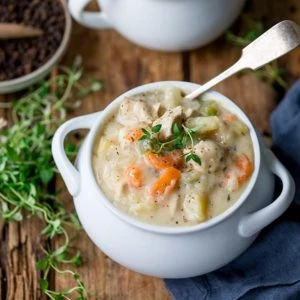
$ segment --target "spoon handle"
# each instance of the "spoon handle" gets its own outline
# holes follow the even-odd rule
[[[296,48],[300,43],[300,28],[296,23],[286,20],[275,25],[242,50],[242,55],[236,63],[220,74],[193,92],[184,97],[187,99],[193,99],[203,93],[230,76],[244,69],[248,68],[254,70],[278,58]]]
[[[236,63],[206,83],[191,93],[185,96],[184,98],[190,100],[191,100],[210,89],[216,85],[234,74],[244,69],[245,67],[243,59],[242,60],[242,56]]]

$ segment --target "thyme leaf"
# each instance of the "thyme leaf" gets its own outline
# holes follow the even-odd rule
[[[184,154],[186,162],[192,160],[201,165],[201,160],[199,156],[195,153],[194,148],[195,131],[183,125],[184,124],[180,125],[175,122],[172,127],[172,137],[166,141],[162,141],[159,134],[162,127],[162,125],[160,124],[153,126],[150,131],[142,127],[143,134],[139,141],[148,141],[148,145],[150,148],[150,150],[157,154],[161,154],[172,151],[176,149],[180,149],[181,150],[185,148],[189,148],[190,150]]]
[[[156,125],[151,128],[151,132],[154,133],[158,133],[160,130],[162,126],[163,125],[159,124],[157,125]]]

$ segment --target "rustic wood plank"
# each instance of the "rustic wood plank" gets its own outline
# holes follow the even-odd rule
[[[37,256],[40,252],[40,246],[41,242],[40,237],[40,231],[41,225],[39,221],[31,220],[26,220],[21,223],[11,222],[7,225],[6,232],[6,239],[2,242],[4,242],[5,255],[4,259],[5,271],[7,279],[7,285],[6,289],[7,293],[6,298],[7,300],[22,299],[42,299],[38,286],[38,282],[40,275],[36,268],[35,264]]]
[[[161,53],[143,49],[132,44],[121,37],[118,33],[111,31],[93,31],[76,25],[73,35],[72,41],[64,62],[68,65],[71,65],[77,55],[81,55],[83,59],[85,74],[98,79],[103,79],[105,84],[104,91],[95,94],[89,97],[85,102],[85,111],[79,110],[79,114],[95,111],[102,109],[115,98],[129,89],[142,84],[160,80],[182,80],[182,75],[180,54],[171,53]]]

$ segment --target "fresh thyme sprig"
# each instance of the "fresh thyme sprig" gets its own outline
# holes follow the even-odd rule
[[[188,161],[192,160],[199,164],[200,165],[202,164],[200,157],[195,153],[194,148],[194,140],[193,136],[195,133],[195,131],[186,127],[187,126],[182,125],[182,127],[184,130],[184,134],[185,134],[189,137],[191,145],[191,150],[185,154],[185,158],[186,162],[190,162]],[[183,139],[184,137],[184,135],[183,134]]]
[[[81,265],[82,261],[81,255],[77,252],[75,255],[71,256],[69,252],[70,245],[69,236],[63,227],[62,229],[62,233],[65,239],[65,243],[57,249],[53,251],[48,251],[44,249],[43,250],[45,257],[37,262],[37,268],[41,271],[43,271],[43,276],[40,280],[40,286],[44,294],[48,296],[51,299],[71,299],[67,296],[77,293],[77,299],[87,299],[88,297],[87,291],[84,284],[81,279],[78,273],[72,271],[68,269],[66,270],[62,270],[57,266],[64,264],[70,265],[77,266]],[[49,289],[49,285],[48,278],[50,270],[52,270],[58,274],[64,275],[68,275],[72,276],[77,285],[72,288],[67,289],[61,292],[53,291]]]
[[[184,154],[185,160],[187,162],[192,160],[201,165],[201,160],[199,156],[195,152],[194,147],[195,131],[183,125],[179,125],[175,122],[172,127],[172,137],[166,141],[162,141],[160,135],[160,131],[163,125],[159,124],[154,126],[149,130],[142,128],[143,134],[139,140],[140,142],[147,141],[147,150],[151,150],[153,152],[157,154],[161,154],[172,151],[176,149],[181,149],[187,148],[191,150]]]
[[[49,184],[55,177],[56,169],[51,152],[51,140],[58,126],[65,121],[68,108],[78,105],[78,101],[69,101],[72,95],[72,100],[78,96],[102,89],[102,82],[93,81],[91,85],[84,87],[80,85],[81,70],[64,69],[64,71],[45,81],[40,82],[37,87],[20,99],[12,102],[11,109],[13,124],[8,128],[0,130],[0,216],[7,222],[14,220],[21,221],[26,217],[37,216],[45,222],[45,226],[41,233],[47,238],[51,239],[58,236],[64,236],[64,244],[57,249],[44,250],[45,257],[37,262],[37,267],[44,272],[40,284],[41,290],[51,299],[70,299],[67,295],[76,294],[77,299],[87,299],[87,292],[78,274],[69,270],[59,270],[64,265],[77,265],[82,261],[79,253],[71,256],[71,244],[67,228],[70,227],[79,229],[80,225],[76,215],[66,210],[58,196],[49,192]],[[70,274],[75,279],[75,286],[62,292],[51,291],[49,286],[48,277],[50,271],[57,272],[61,274]],[[76,145],[70,143],[66,145],[66,153],[71,157],[75,155]],[[8,125],[3,121],[2,124]]]

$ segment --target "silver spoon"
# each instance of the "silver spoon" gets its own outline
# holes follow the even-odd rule
[[[300,43],[300,28],[296,23],[286,20],[275,25],[255,40],[242,50],[242,54],[240,58],[236,63],[220,74],[203,85],[202,86],[186,96],[185,99],[193,99],[211,88],[225,79],[242,70],[248,68],[254,70],[280,57],[297,47]]]

